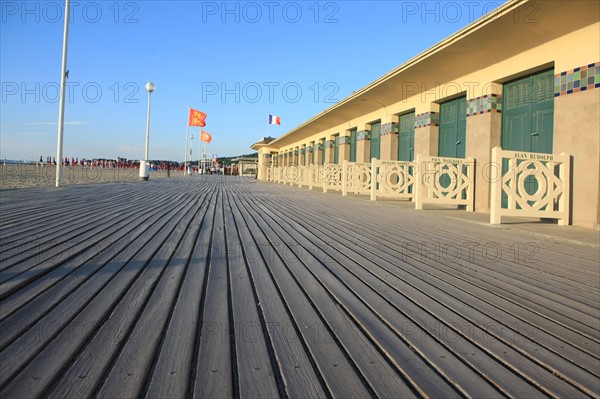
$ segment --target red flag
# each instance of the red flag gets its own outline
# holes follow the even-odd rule
[[[204,141],[205,142],[210,143],[212,139],[212,137],[209,133],[202,130],[200,132],[200,141]]]
[[[188,123],[188,126],[197,126],[202,127],[206,126],[206,124],[205,120],[207,116],[208,115],[200,111],[190,108]]]

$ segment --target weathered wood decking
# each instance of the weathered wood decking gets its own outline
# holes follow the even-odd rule
[[[599,253],[597,248],[541,241],[512,230],[496,229],[393,206],[244,179],[196,177],[145,182],[6,191],[1,192],[0,343],[0,397],[281,397],[397,397],[600,397]]]

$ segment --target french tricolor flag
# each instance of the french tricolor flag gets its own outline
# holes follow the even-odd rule
[[[268,124],[275,124],[280,125],[281,121],[279,116],[276,116],[269,114],[269,117]]]

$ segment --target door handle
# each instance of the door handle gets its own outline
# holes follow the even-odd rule
[[[456,142],[456,145],[458,145],[462,142],[460,140]]]
[[[540,134],[536,132],[533,132],[529,135],[533,136],[537,136]]]

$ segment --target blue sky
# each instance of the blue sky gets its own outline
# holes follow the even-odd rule
[[[95,157],[140,159],[144,153],[147,104],[146,81],[152,81],[156,86],[151,105],[150,159],[184,159],[188,105],[208,114],[206,130],[214,137],[208,152],[228,156],[251,152],[250,145],[267,135],[267,117],[269,113],[280,116],[283,124],[269,126],[269,135],[276,137],[283,134],[500,5],[504,1],[261,1],[253,2],[191,1],[73,1],[69,37],[68,67],[69,71],[65,111],[64,156],[89,158]],[[56,155],[58,106],[63,29],[63,2],[43,1],[7,1],[1,0],[0,75],[2,86],[0,133],[0,159],[31,159]],[[194,160],[198,146],[198,128],[191,127],[189,133],[194,135]]]

